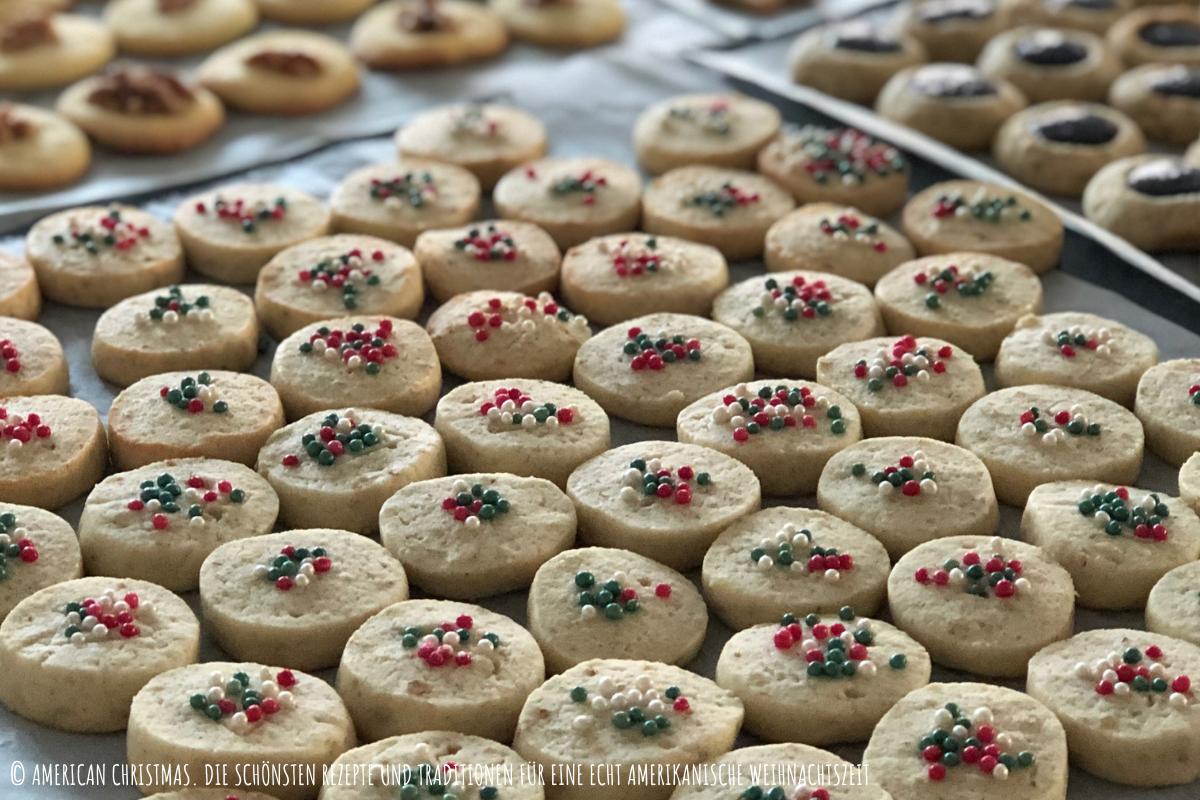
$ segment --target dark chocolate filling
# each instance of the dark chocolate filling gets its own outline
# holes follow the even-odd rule
[[[1200,70],[1196,70],[1180,65],[1152,74],[1147,81],[1148,86],[1156,93],[1169,96],[1182,96],[1200,99]]]
[[[1110,11],[1117,7],[1115,0],[1044,0],[1044,5],[1059,10],[1067,8],[1072,8],[1081,9],[1089,11]]]
[[[902,50],[900,42],[869,23],[853,22],[834,27],[830,31],[833,47],[857,52],[882,54],[898,52]]]
[[[1160,197],[1196,193],[1200,193],[1200,169],[1184,166],[1181,161],[1170,159],[1159,159],[1134,168],[1127,175],[1127,183],[1130,188],[1144,195]]]
[[[1119,127],[1107,118],[1077,110],[1047,115],[1032,122],[1031,129],[1038,136],[1057,143],[1095,146],[1109,143],[1115,138]]]
[[[911,89],[926,96],[947,98],[966,97],[977,97],[997,94],[997,89],[977,69],[965,65],[949,64],[924,66],[913,77],[910,82]]]
[[[1021,39],[1015,44],[1014,51],[1019,58],[1029,63],[1044,66],[1064,66],[1074,64],[1084,60],[1089,55],[1086,45],[1067,39],[1056,32],[1042,31]]]
[[[935,23],[954,20],[973,20],[984,19],[991,16],[995,10],[995,4],[990,0],[931,0],[917,7],[915,15],[918,20],[927,23]]]
[[[1153,46],[1166,48],[1179,47],[1191,47],[1200,46],[1200,25],[1188,22],[1156,22],[1143,26],[1139,31],[1140,38]]]

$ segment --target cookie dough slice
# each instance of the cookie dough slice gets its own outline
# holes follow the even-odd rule
[[[764,259],[768,270],[774,272],[808,269],[837,275],[872,287],[883,276],[899,265],[916,257],[913,248],[901,233],[882,220],[865,214],[855,207],[825,202],[814,202],[805,205],[779,219],[767,230],[764,247]]]
[[[764,494],[788,496],[812,494],[825,464],[833,454],[861,439],[862,427],[858,412],[848,399],[818,384],[806,382],[785,383],[760,382],[741,383],[699,399],[680,412],[676,426],[678,441],[706,446],[737,459],[754,471]]]
[[[454,731],[504,742],[511,741],[523,703],[544,679],[545,665],[533,636],[509,618],[472,604],[435,600],[411,600],[390,605],[366,621],[350,638],[337,673],[337,690],[349,709],[360,737],[368,741],[428,730]]]
[[[738,94],[690,94],[676,96],[652,105],[640,114],[634,125],[633,142],[639,164],[651,174],[659,174],[688,164],[700,164],[744,170],[754,169],[757,152],[780,133],[781,118],[779,112],[770,104]]]
[[[69,394],[69,370],[62,346],[52,333],[36,323],[9,317],[0,317],[0,362],[3,368],[0,372],[0,397],[20,395]]]
[[[886,337],[841,344],[816,361],[817,382],[850,399],[860,413],[865,436],[921,436],[950,441],[965,409],[985,394],[983,378],[979,367],[967,352],[940,339],[905,335],[896,340]]]
[[[513,220],[492,220],[459,227],[424,231],[418,236],[414,246],[414,254],[432,294],[442,304],[457,295],[477,291],[512,291],[532,295],[557,290],[562,258],[554,239],[537,225]]]
[[[351,314],[371,314],[408,319],[416,318],[424,299],[422,267],[408,249],[377,237],[348,234],[341,234],[312,239],[285,249],[270,260],[259,273],[254,295],[256,310],[263,325],[274,338],[282,340],[307,325]]]
[[[1148,138],[1177,145],[1187,145],[1200,135],[1200,67],[1183,65],[1149,64],[1133,68],[1116,79],[1109,90],[1108,103],[1133,118]]]
[[[445,449],[438,432],[422,421],[379,410],[354,408],[315,412],[273,433],[259,453],[257,469],[279,494],[281,520],[290,527],[328,527],[370,534],[379,530],[379,510],[388,498],[409,483],[446,474]]]
[[[785,613],[833,614],[848,606],[866,617],[877,612],[885,598],[889,566],[888,553],[880,542],[860,528],[821,511],[802,508],[779,507],[762,510],[735,522],[719,535],[704,557],[702,576],[704,593],[714,612],[729,626],[738,630],[778,621]]]
[[[165,792],[157,794],[157,800],[278,800],[272,795],[268,795],[262,792],[248,791],[230,788],[191,788]],[[237,795],[231,795],[230,791],[237,791]]]
[[[1117,21],[1107,32],[1107,41],[1114,51],[1131,67],[1149,63],[1172,63],[1200,65],[1200,17],[1194,7],[1169,5],[1137,8]]]
[[[1102,36],[1122,16],[1128,13],[1135,3],[1131,0],[1001,0],[1001,4],[1009,10],[1013,22],[1020,24],[1036,24],[1054,27],[1087,31]]]
[[[36,273],[41,291],[50,300],[67,305],[95,308],[108,308],[128,297],[178,282],[184,275],[183,251],[179,239],[168,224],[137,208],[113,204],[109,206],[86,206],[59,212],[44,218],[34,225],[26,236],[26,257]]]
[[[283,341],[276,350],[271,369],[271,384],[278,391],[288,418],[292,420],[326,409],[355,404],[414,417],[420,417],[435,406],[441,387],[441,369],[433,343],[421,327],[409,321],[389,317],[357,316],[329,320],[305,326]]]
[[[970,181],[957,180],[934,184],[914,196],[904,208],[902,228],[905,234],[922,256],[963,251],[981,252],[1024,264],[1040,275],[1057,266],[1063,243],[1064,229],[1055,212],[1040,202],[1025,194],[999,185]]]
[[[86,136],[80,128],[59,114],[31,105],[5,103],[0,106],[0,189],[7,191],[41,191],[62,187],[75,182],[88,168],[91,158],[91,149]]]
[[[792,79],[799,84],[812,87],[831,95],[863,105],[870,105],[893,74],[902,69],[926,62],[928,58],[927,48],[911,35],[889,32],[872,21],[859,19],[837,22],[818,27],[798,37],[789,50],[788,61]]]
[[[358,534],[340,530],[306,529],[241,539],[223,544],[206,557],[199,572],[201,611],[207,628],[223,651],[239,659],[263,661],[296,669],[315,670],[336,666],[348,639],[366,620],[389,605],[409,599],[405,569],[377,543]]]
[[[142,56],[173,57],[209,51],[247,34],[254,29],[258,21],[258,10],[253,0],[114,0],[104,6],[104,22],[116,37],[118,47],[124,53]]]
[[[577,354],[574,367],[574,383],[609,412],[638,424],[665,427],[675,424],[678,413],[689,404],[709,393],[751,378],[753,374],[753,358],[749,343],[733,330],[717,323],[689,315],[661,313],[628,320],[628,326],[610,327],[584,343]]]
[[[826,784],[834,787],[838,797],[847,800],[889,800],[890,796],[879,786],[863,782],[849,783],[851,774],[862,769],[826,750],[796,743],[741,747],[712,760],[714,768],[735,770],[744,765],[740,772],[733,772],[741,778],[724,783],[689,783],[678,786],[670,796],[670,800],[720,800],[730,794],[732,789],[741,794],[748,794],[752,797],[766,796],[773,792],[777,795],[816,798],[822,792],[833,796]],[[803,783],[796,786],[783,786],[792,775],[788,770],[797,768],[803,764]],[[812,767],[813,784],[807,781]],[[773,765],[777,772],[766,772]],[[764,771],[752,775],[758,768]]]
[[[622,5],[616,0],[511,0],[489,0],[488,6],[504,23],[514,38],[548,47],[575,49],[589,48],[617,39],[626,27],[626,19]]]
[[[476,291],[458,295],[440,307],[429,318],[426,329],[446,370],[470,380],[488,380],[502,378],[527,378],[557,381],[566,380],[581,346],[592,336],[585,316],[574,314],[545,291],[534,298],[515,292]]]
[[[1145,610],[1146,624],[1148,630],[1200,646],[1200,566],[1200,562],[1192,561],[1169,570],[1154,586],[1148,597]]]
[[[70,524],[57,515],[35,507],[0,502],[0,623],[20,601],[38,591],[52,585],[82,577],[83,571],[78,540]]]
[[[490,9],[462,0],[396,0],[375,6],[360,17],[351,30],[349,44],[355,55],[369,67],[376,70],[400,70],[454,65],[491,58],[502,52],[508,45],[508,32],[503,21]]]
[[[1068,99],[1100,102],[1104,100],[1113,81],[1123,70],[1121,59],[1108,47],[1100,36],[1085,31],[1023,26],[1002,33],[991,40],[979,56],[978,67],[987,76],[1008,81],[1018,88],[1031,103]]]
[[[1145,430],[1146,443],[1150,450],[1173,466],[1180,466],[1200,450],[1200,359],[1178,359],[1160,363],[1151,367],[1143,374],[1137,388],[1134,410]]]
[[[86,16],[59,14],[29,8],[0,21],[0,89],[7,92],[51,88],[64,85],[102,69],[117,54],[113,34],[101,21]]]
[[[185,602],[162,587],[144,581],[95,577],[61,582],[35,592],[19,602],[0,625],[0,665],[7,679],[0,684],[0,702],[22,717],[57,730],[79,733],[99,733],[125,730],[129,718],[131,700],[148,682],[158,674],[196,662],[199,649],[199,623]]]
[[[1147,251],[1194,250],[1200,246],[1200,233],[1192,223],[1200,206],[1200,168],[1176,158],[1154,155],[1143,155],[1116,160],[1097,172],[1085,188],[1082,201],[1084,212],[1088,219]]]
[[[79,539],[88,573],[149,580],[179,593],[196,590],[202,562],[216,548],[231,541],[270,534],[278,514],[279,500],[269,484],[245,465],[211,458],[183,458],[163,461],[107,477],[88,495],[79,524]]]
[[[474,472],[504,472],[547,479],[563,489],[575,467],[609,449],[610,427],[608,416],[597,403],[577,389],[550,382],[531,380],[498,380],[465,384],[450,391],[437,404],[434,426],[444,440],[450,469],[453,473]]]
[[[373,4],[372,0],[339,0],[333,3],[326,0],[255,0],[260,13],[265,18],[285,25],[322,25],[354,19]]]
[[[319,786],[298,780],[285,786],[271,779],[275,768],[294,769],[293,765],[311,766],[319,776],[337,757],[356,744],[354,726],[341,699],[326,682],[307,673],[250,663],[210,662],[170,670],[155,677],[133,698],[126,741],[127,758],[139,780],[138,789],[149,795],[171,787],[161,782],[168,773],[153,766],[168,763],[192,776],[210,774],[234,776],[240,769],[246,790],[269,791],[280,800],[316,800]],[[249,762],[261,767],[257,774],[246,768]]]
[[[669,236],[625,233],[595,238],[570,249],[563,258],[561,279],[563,297],[572,308],[603,325],[614,325],[655,311],[708,316],[712,310],[714,298],[728,286],[729,274],[724,256],[714,247]]]
[[[277,185],[244,183],[229,185],[193,196],[183,201],[174,214],[174,225],[182,242],[189,266],[206,276],[230,283],[254,284],[262,267],[282,250],[304,241],[325,235],[330,225],[330,214],[317,198],[297,190]]]
[[[713,305],[713,319],[737,332],[750,343],[757,371],[775,375],[798,375],[808,378],[815,377],[817,360],[838,345],[881,335],[884,331],[878,308],[869,290],[855,281],[824,272],[796,271],[772,273],[768,278],[756,277],[740,282],[719,295]]]
[[[1072,764],[1107,781],[1130,786],[1162,786],[1193,783],[1200,775],[1200,714],[1194,706],[1200,701],[1191,676],[1200,675],[1200,647],[1167,636],[1120,628],[1087,631],[1043,649],[1030,661],[1027,692],[1050,708],[1065,728]]]
[[[97,411],[85,401],[56,395],[27,396],[0,399],[0,502],[17,502],[51,510],[60,508],[91,489],[103,477],[108,461],[108,451],[105,431]]]
[[[581,465],[570,477],[566,492],[576,506],[581,544],[626,549],[682,571],[699,567],[709,546],[726,527],[760,509],[759,482],[749,468],[731,457],[698,445],[651,440],[617,447]]]
[[[259,325],[252,300],[237,289],[207,284],[189,284],[133,296],[106,310],[97,323],[92,342],[92,363],[99,377],[121,386],[128,386],[146,377],[176,370],[198,370],[205,369],[239,371],[249,367],[258,356]]]
[[[973,63],[988,41],[1008,28],[1010,23],[1009,10],[993,0],[921,0],[905,7],[900,20],[901,30],[921,43],[929,53],[930,60]]]
[[[42,304],[41,294],[35,272],[27,260],[17,258],[6,253],[0,253],[0,316],[29,321],[36,320],[41,310]],[[0,118],[4,112],[0,110]]]

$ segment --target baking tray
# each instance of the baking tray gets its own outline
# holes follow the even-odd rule
[[[821,23],[855,16],[894,5],[900,0],[819,0],[811,3],[788,0],[777,10],[765,13],[752,11],[736,4],[736,0],[721,2],[717,0],[657,0],[662,4],[717,31],[732,43],[740,44],[752,41],[768,41],[795,34]]]

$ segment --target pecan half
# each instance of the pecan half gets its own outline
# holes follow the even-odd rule
[[[41,14],[30,14],[13,20],[0,27],[0,52],[17,52],[42,45],[51,44],[59,40],[52,26],[50,16]]]
[[[318,75],[323,71],[320,62],[309,54],[297,51],[269,50],[263,50],[245,59],[245,63],[249,66],[297,77],[313,77]]]
[[[35,125],[29,120],[17,116],[14,107],[6,104],[0,107],[0,145],[24,139],[33,133]]]
[[[417,33],[435,32],[450,29],[453,25],[453,19],[441,13],[436,4],[436,0],[418,0],[415,8],[406,8],[401,11],[399,21],[401,27],[410,32]]]
[[[105,109],[125,114],[151,114],[166,115],[178,113],[195,100],[193,93],[173,75],[158,72],[142,67],[118,66],[100,78],[88,97],[88,102]]]

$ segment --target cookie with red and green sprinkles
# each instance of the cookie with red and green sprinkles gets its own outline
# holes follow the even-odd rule
[[[49,330],[36,323],[9,317],[0,317],[0,396],[52,394],[69,394],[69,370],[61,343]]]
[[[1152,588],[1145,608],[1146,626],[1150,631],[1183,640],[1200,647],[1200,562],[1193,561],[1170,570]]]
[[[109,443],[114,463],[121,470],[129,470],[166,459],[193,458],[219,458],[248,465],[254,465],[259,451],[270,435],[284,424],[284,408],[276,391],[269,383],[252,375],[220,370],[167,372],[142,379],[122,391],[113,401],[109,414]]]
[[[864,616],[874,615],[884,601],[890,564],[886,550],[880,542],[860,528],[821,511],[803,508],[778,507],[765,509],[734,522],[717,538],[704,557],[702,576],[704,595],[715,613],[729,626],[739,630],[759,624],[773,623],[789,612],[832,614],[849,605]]]
[[[547,232],[535,224],[516,220],[489,220],[456,227],[426,231],[417,237],[413,250],[430,291],[439,302],[446,302],[458,294],[475,291],[513,291],[531,295],[557,290],[562,257],[557,245]]]
[[[993,677],[1018,678],[1024,675],[1028,661],[1042,647],[1070,636],[1073,632],[1075,591],[1071,576],[1046,550],[1034,545],[1000,537],[956,536],[925,542],[900,558],[888,579],[888,602],[893,622],[927,648],[934,661],[942,666]]]
[[[1194,783],[1200,776],[1200,694],[1196,682],[1200,672],[1200,647],[1162,634],[1120,628],[1087,631],[1043,649],[1030,660],[1027,692],[1047,706],[1064,726],[1072,764],[1098,777],[1121,785],[1153,787]]]
[[[1029,494],[1021,525],[1024,540],[1038,545],[1071,574],[1080,605],[1091,608],[1118,610],[1142,608],[1155,583],[1173,568],[1200,558],[1200,517],[1177,497],[1128,485],[1077,480],[1041,484]]]
[[[329,319],[304,326],[283,340],[276,349],[271,368],[270,383],[278,392],[288,418],[293,420],[321,410],[351,405],[374,408],[418,418],[435,406],[441,387],[441,366],[433,343],[423,328],[414,322],[393,317],[360,315]]]
[[[544,653],[549,672],[558,673],[590,659],[602,657],[634,659],[684,665],[696,656],[704,640],[708,616],[703,597],[685,576],[648,558],[629,551],[597,547],[570,549],[547,561],[537,572],[528,595],[528,627]]]
[[[634,123],[632,138],[639,162],[650,174],[660,174],[675,168],[692,164],[702,164],[737,169],[753,170],[757,153],[779,133],[781,122],[779,111],[771,104],[736,93],[688,94],[670,97],[645,109]]]
[[[765,494],[787,496],[815,493],[822,468],[833,454],[861,440],[862,428],[857,409],[844,397],[818,384],[805,381],[757,381],[752,383],[741,383],[699,399],[681,411],[676,424],[678,441],[709,447],[736,458],[754,471]]]
[[[36,275],[28,260],[17,258],[5,252],[0,257],[0,315],[32,321],[38,317],[42,306],[42,299]]]
[[[873,287],[879,278],[900,264],[915,257],[913,247],[901,233],[881,219],[871,216],[855,207],[827,202],[818,202],[804,205],[779,219],[766,233],[764,259],[768,270],[774,272],[810,270],[833,274]]]
[[[729,770],[738,777],[728,783],[689,783],[678,786],[671,794],[671,800],[721,800],[733,796],[745,800],[832,800],[890,800],[890,796],[876,784],[865,780],[858,782],[855,765],[826,750],[798,743],[788,743],[737,748],[713,760],[715,768]],[[850,775],[856,775],[852,784]]]
[[[1143,425],[1147,445],[1151,451],[1174,466],[1181,466],[1200,449],[1200,359],[1175,359],[1152,366],[1143,374],[1138,384],[1133,410]]]
[[[428,730],[453,731],[503,742],[511,741],[522,705],[545,678],[543,657],[531,634],[508,617],[477,606],[455,601],[411,600],[394,604],[368,619],[350,638],[338,671],[336,687],[351,713],[360,738],[369,741]]]
[[[381,542],[404,564],[411,581],[430,595],[452,599],[471,600],[527,588],[541,565],[575,543],[576,511],[564,492],[547,479],[501,473],[469,473],[411,483],[389,498],[380,511]]]
[[[195,591],[202,561],[216,548],[234,540],[265,535],[273,530],[280,504],[272,487],[251,469],[239,463],[211,458],[182,458],[158,462],[107,477],[88,495],[79,523],[79,540],[88,574],[146,579],[175,591]]]
[[[82,564],[77,537],[69,524],[58,515],[30,506],[0,502],[0,623],[21,600],[39,590],[57,583],[82,577]]]
[[[259,453],[256,470],[272,485],[280,499],[280,518],[289,527],[326,527],[368,534],[378,531],[380,507],[394,493],[410,483],[446,474],[446,456],[442,439],[434,429],[423,421],[375,409],[344,408],[310,414],[273,433]]]
[[[17,502],[51,510],[58,509],[91,489],[104,475],[108,462],[107,437],[98,413],[91,405],[82,400],[54,395],[0,398],[0,502]]]

